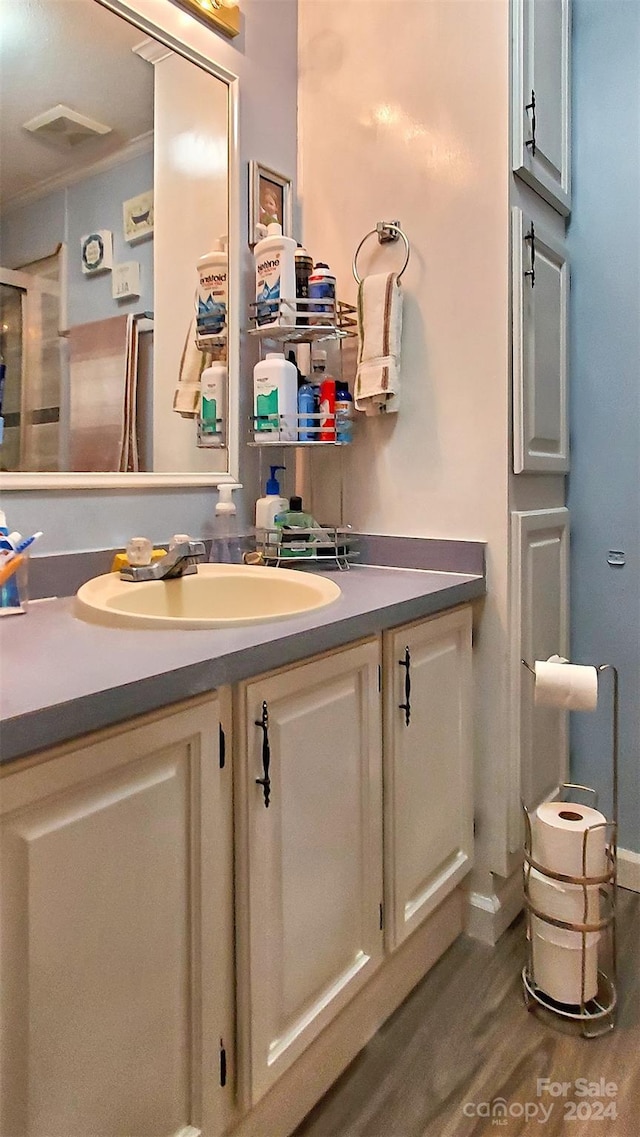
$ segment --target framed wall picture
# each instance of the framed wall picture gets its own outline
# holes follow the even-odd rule
[[[268,168],[255,161],[250,161],[249,244],[251,248],[267,233],[267,225],[277,221],[282,227],[283,236],[292,236],[292,183],[291,179]]]
[[[123,231],[125,240],[129,243],[133,243],[141,238],[153,233],[154,223],[153,200],[153,189],[123,202]]]
[[[97,230],[81,237],[81,256],[82,274],[91,275],[107,271],[111,271],[113,262],[113,251],[112,232],[105,230]]]
[[[140,296],[140,263],[134,261],[118,263],[113,266],[111,279],[113,299],[121,300]]]

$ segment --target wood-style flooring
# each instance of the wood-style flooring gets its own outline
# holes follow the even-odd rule
[[[524,921],[520,918],[493,949],[461,936],[370,1042],[296,1131],[295,1137],[479,1137],[486,1134],[599,1137],[640,1137],[640,895],[619,889],[619,1012],[616,1030],[598,1039],[582,1040],[570,1026],[554,1018],[554,1025],[524,1009],[520,975],[525,953]],[[615,1082],[617,1089],[614,1098],[580,1097],[576,1091],[576,1080]],[[537,1093],[537,1080],[546,1078],[556,1083],[571,1083],[564,1097]],[[507,1118],[483,1116],[483,1104],[505,1099]],[[608,1104],[608,1115],[597,1119]]]

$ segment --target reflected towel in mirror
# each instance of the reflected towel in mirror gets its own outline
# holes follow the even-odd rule
[[[198,415],[200,406],[200,382],[202,370],[208,365],[209,354],[198,349],[196,345],[196,326],[194,317],[190,324],[183,349],[181,358],[177,385],[174,392],[173,403],[173,410],[180,414],[183,418],[194,418]]]
[[[107,472],[137,469],[137,451],[135,425],[137,334],[132,317],[123,315],[71,327],[69,334],[69,375],[70,469],[74,471]]]

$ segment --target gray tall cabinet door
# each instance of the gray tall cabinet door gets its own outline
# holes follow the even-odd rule
[[[566,473],[569,468],[568,394],[568,334],[569,268],[565,246],[559,239],[516,206],[512,212],[513,413],[513,467],[515,473]]]
[[[570,158],[571,131],[570,112],[570,88],[571,0],[512,0],[513,82],[513,148],[512,163],[514,172],[565,217],[571,211],[571,181]]]

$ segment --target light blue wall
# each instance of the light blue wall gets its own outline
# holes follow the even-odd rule
[[[67,314],[69,326],[106,318],[131,310],[153,310],[153,239],[146,238],[132,245],[126,242],[123,235],[122,202],[153,187],[153,153],[150,151],[103,172],[84,179],[63,190],[56,190],[42,199],[6,212],[2,218],[1,247],[2,264],[6,267],[16,267],[51,253],[59,243],[65,241],[68,246],[68,281]],[[141,295],[123,300],[112,299],[112,275],[107,272],[92,276],[81,273],[81,238],[97,228],[113,232],[113,264],[137,260],[141,267]]]
[[[242,285],[242,307],[240,326],[245,326],[244,312],[254,293],[253,257],[246,241],[249,191],[249,159],[254,159],[292,178],[295,186],[297,151],[297,0],[242,0],[242,32],[232,41],[213,31],[205,32],[217,62],[239,78],[238,135],[240,242],[238,253]],[[38,547],[40,553],[87,550],[124,544],[133,531],[147,533],[156,540],[165,540],[176,532],[188,531],[193,535],[207,536],[216,497],[215,489],[139,490],[59,493],[53,491],[1,493],[1,507],[6,510],[11,526],[24,533],[42,529],[46,532]],[[246,488],[239,509],[241,522],[250,517],[258,490],[255,451],[241,446],[240,479]],[[256,343],[243,336],[240,348],[241,387],[240,396],[241,423],[247,424],[251,406],[251,374],[257,358]]]
[[[216,495],[215,490],[196,488],[191,489],[177,488],[133,492],[129,490],[104,492],[84,491],[50,491],[47,495],[18,492],[2,495],[1,506],[6,512],[9,526],[24,535],[42,530],[43,536],[37,545],[37,555],[83,550],[124,547],[129,537],[143,534],[156,543],[166,542],[175,532],[185,532],[204,539],[211,537]],[[244,516],[240,511],[239,522],[244,526]]]
[[[0,220],[0,262],[3,267],[14,268],[48,256],[54,251],[58,244],[66,240],[66,189],[58,189],[27,205],[15,207],[2,213]]]
[[[134,244],[127,244],[123,235],[122,202],[153,188],[153,153],[149,152],[100,174],[70,186],[67,192],[69,262],[68,277],[68,306],[70,326],[108,317],[127,311],[153,310],[153,238],[145,238]],[[111,272],[91,276],[82,273],[80,251],[82,237],[96,229],[104,229],[113,232],[113,265],[127,261],[139,261],[141,270],[141,297],[115,301],[111,296],[112,284]]]
[[[621,679],[620,845],[640,852],[640,4],[635,0],[574,0],[574,84],[573,163],[575,200],[568,237],[572,259],[572,404],[571,411],[572,463],[569,500],[572,513],[572,658],[578,661],[608,661],[619,666]],[[573,779],[605,789],[609,782],[610,736],[606,697],[596,714],[572,715]],[[609,549],[625,550],[626,567],[613,569],[606,561]]]

